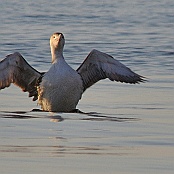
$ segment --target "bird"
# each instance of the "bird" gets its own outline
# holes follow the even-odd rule
[[[0,90],[10,86],[12,83],[18,86],[25,92],[29,92],[29,97],[33,97],[33,101],[38,100],[38,103],[41,107],[42,111],[55,112],[70,112],[77,109],[76,107],[83,94],[89,87],[93,85],[100,80],[108,78],[109,80],[114,81],[125,83],[135,84],[146,81],[144,76],[142,76],[134,72],[129,68],[108,54],[94,49],[90,52],[80,66],[75,71],[65,60],[63,54],[63,50],[65,43],[65,39],[64,35],[60,32],[56,32],[51,35],[50,40],[50,46],[52,59],[52,63],[50,69],[46,72],[40,72],[33,68],[23,57],[19,52],[15,52],[6,56],[3,60],[0,61]]]

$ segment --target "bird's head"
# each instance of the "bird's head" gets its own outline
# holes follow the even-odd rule
[[[50,38],[50,47],[56,50],[60,50],[63,51],[63,49],[65,42],[64,35],[61,33],[58,32],[53,34],[52,35]]]

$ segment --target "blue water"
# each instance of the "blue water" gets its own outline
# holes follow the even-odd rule
[[[64,33],[66,41],[64,56],[66,60],[76,70],[91,50],[95,48],[111,55],[139,74],[148,77],[148,82],[137,85],[122,84],[105,80],[96,84],[85,92],[78,106],[80,110],[92,114],[73,114],[30,112],[33,108],[39,108],[36,103],[27,97],[28,93],[22,93],[20,89],[12,85],[9,89],[0,90],[0,173],[6,174],[55,173],[75,174],[80,173],[119,173],[136,174],[173,173],[174,169],[174,116],[174,38],[174,0],[158,1],[135,0],[97,1],[92,0],[76,1],[43,1],[24,1],[16,0],[11,2],[2,0],[0,7],[0,57],[3,58],[12,52],[19,51],[32,66],[40,71],[47,71],[51,64],[49,41],[50,35],[55,32],[60,32]]]

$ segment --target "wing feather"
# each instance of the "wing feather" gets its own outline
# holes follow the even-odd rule
[[[77,70],[77,71],[81,76],[83,81],[84,87],[84,91],[95,83],[102,79],[108,78],[109,79],[112,81],[115,81],[129,83],[133,84],[145,81],[143,76],[141,76],[135,73],[130,69],[111,56],[105,53],[101,52],[97,50],[92,50],[84,61],[81,65]]]
[[[29,93],[29,97],[30,97],[34,96],[33,100],[37,100],[37,84],[39,79],[41,78],[42,74],[30,66],[22,56],[20,53],[16,52],[14,53],[9,55],[4,59],[0,62],[0,89],[2,89],[10,86],[11,83],[13,83],[19,87],[25,92],[28,91]]]

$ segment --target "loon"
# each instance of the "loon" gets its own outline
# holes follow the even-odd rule
[[[10,86],[11,82],[19,87],[25,92],[29,92],[29,97],[33,97],[33,101],[37,100],[43,111],[58,112],[70,112],[76,109],[76,107],[84,92],[88,88],[100,80],[108,78],[112,81],[123,82],[127,83],[134,84],[146,81],[144,77],[137,74],[127,67],[111,56],[107,54],[94,49],[90,52],[86,58],[77,70],[75,70],[68,65],[64,58],[63,54],[63,50],[65,42],[64,34],[57,32],[50,37],[50,44],[52,59],[52,65],[48,71],[43,73],[38,71],[28,64],[26,60],[22,56],[18,51],[14,53],[6,56],[7,57],[0,62],[0,89],[2,89]]]

